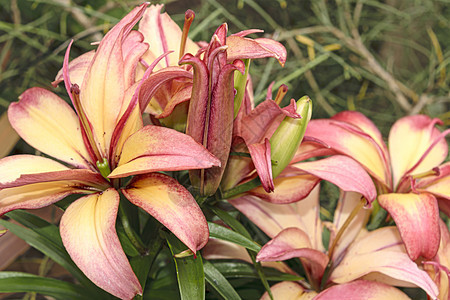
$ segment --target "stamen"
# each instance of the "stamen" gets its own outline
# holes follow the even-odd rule
[[[185,13],[185,20],[183,28],[182,35],[179,52],[179,59],[181,59],[185,52],[185,49],[189,31],[191,25],[195,17],[195,13],[192,10],[188,9]]]
[[[90,148],[91,148],[94,155],[97,161],[104,161],[97,147],[86,115],[81,104],[80,95],[80,90],[78,84],[73,84],[70,89],[72,95],[72,99],[81,124],[87,139]]]
[[[411,175],[412,179],[414,180],[419,179],[430,176],[438,176],[440,175],[440,171],[438,167],[436,167],[426,172],[421,173],[419,174]]]
[[[280,105],[281,102],[286,94],[288,90],[288,89],[287,85],[283,84],[279,87],[275,100],[276,104]]]

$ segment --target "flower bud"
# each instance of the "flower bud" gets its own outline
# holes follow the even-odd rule
[[[304,136],[308,122],[310,121],[312,112],[312,101],[307,95],[297,101],[296,113],[300,114],[301,118],[296,119],[286,116],[270,139],[271,149],[271,158],[273,162],[272,167],[273,178],[276,178],[290,162],[294,156]]]

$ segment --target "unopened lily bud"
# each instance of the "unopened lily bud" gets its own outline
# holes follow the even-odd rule
[[[294,156],[304,136],[308,122],[310,121],[312,112],[312,101],[307,95],[297,101],[297,105],[296,112],[302,117],[297,119],[286,116],[272,136],[270,140],[271,148],[271,158],[273,162],[272,167],[273,178],[276,178],[290,162]]]

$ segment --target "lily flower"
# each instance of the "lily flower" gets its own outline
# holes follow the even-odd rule
[[[311,121],[307,129],[306,135],[319,139],[327,145],[326,154],[337,154],[351,157],[361,164],[373,178],[377,186],[379,204],[388,211],[396,223],[410,257],[413,261],[422,256],[429,259],[436,255],[439,245],[440,236],[438,199],[445,199],[443,204],[450,199],[450,192],[448,188],[450,184],[450,168],[445,165],[439,165],[447,158],[448,148],[445,137],[450,131],[446,130],[442,133],[434,126],[442,122],[437,119],[432,119],[424,115],[418,115],[405,117],[397,121],[391,129],[389,136],[389,149],[383,141],[381,134],[374,124],[366,117],[360,113],[347,111],[340,113],[329,119],[323,119]],[[323,151],[324,147],[319,146],[313,151]]]
[[[121,193],[131,202],[145,210],[175,234],[194,253],[206,244],[209,234],[206,219],[192,195],[173,178],[158,172],[206,168],[219,165],[220,161],[190,137],[174,130],[151,125],[143,127],[137,93],[140,84],[135,82],[135,69],[140,57],[147,48],[140,33],[132,29],[142,16],[147,5],[145,3],[134,9],[106,34],[88,62],[83,57],[82,62],[85,73],[79,72],[72,74],[69,64],[70,45],[64,59],[63,75],[65,86],[74,106],[75,111],[62,99],[51,92],[41,88],[32,88],[21,94],[19,102],[11,104],[8,110],[9,119],[13,127],[26,142],[38,150],[56,159],[30,155],[19,155],[7,157],[0,161],[0,216],[14,209],[35,209],[50,205],[71,194],[86,194],[69,205],[61,220],[60,231],[63,243],[72,259],[88,278],[101,288],[122,299],[131,299],[137,294],[142,294],[142,288],[132,269],[119,241],[115,227]],[[121,178],[132,175],[133,179],[126,186]]]
[[[350,158],[340,155],[315,161],[303,162],[307,159],[326,153],[310,146],[312,140],[314,144],[323,142],[305,135],[303,142],[298,146],[303,138],[303,134],[292,130],[290,134],[286,129],[290,127],[303,131],[308,123],[293,125],[300,120],[298,111],[302,110],[303,120],[309,121],[311,109],[309,98],[304,98],[298,101],[298,108],[293,98],[290,105],[283,108],[278,107],[285,92],[280,90],[285,88],[281,87],[275,100],[271,100],[271,89],[268,90],[268,99],[252,110],[251,95],[245,98],[242,108],[235,121],[234,129],[233,152],[237,153],[249,151],[251,158],[239,155],[231,155],[221,185],[224,195],[228,196],[229,192],[249,183],[258,174],[261,184],[254,186],[243,194],[234,194],[230,197],[240,197],[244,195],[253,195],[268,202],[282,204],[296,202],[305,198],[321,180],[329,181],[346,191],[358,192],[364,195],[368,205],[376,198],[376,189],[369,175],[357,162]],[[273,158],[277,159],[276,166],[272,166]],[[289,125],[284,128],[279,126],[283,123]],[[272,144],[275,156],[271,156]],[[284,144],[281,139],[286,139],[288,143]],[[276,157],[281,154],[282,160]],[[282,144],[290,150],[286,151]],[[273,168],[277,171],[271,173]]]
[[[360,290],[351,288],[353,282],[360,282],[354,285],[368,286],[377,285],[370,282],[363,282],[358,280],[365,279],[380,282],[388,285],[403,286],[418,286],[427,292],[432,298],[436,298],[438,291],[436,286],[426,272],[422,270],[409,258],[396,227],[384,227],[368,233],[364,228],[370,214],[369,210],[361,209],[365,203],[361,198],[361,194],[353,192],[342,192],[334,217],[333,223],[323,223],[319,217],[319,190],[317,186],[308,197],[301,201],[288,204],[273,204],[248,194],[245,200],[228,200],[272,239],[264,245],[256,257],[258,261],[281,261],[294,258],[299,258],[308,279],[309,285],[299,282],[293,288],[291,284],[280,284],[274,287],[277,295],[284,295],[294,288],[301,294],[314,291],[320,295],[334,294],[335,288],[352,297],[359,296]],[[322,242],[322,233],[325,225],[331,233],[327,252]],[[383,289],[392,290],[382,284]]]

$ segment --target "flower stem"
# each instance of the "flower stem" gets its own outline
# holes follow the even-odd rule
[[[223,199],[228,199],[240,194],[248,191],[262,184],[259,178],[259,177],[254,178],[254,179],[242,184],[228,190],[223,193]]]

